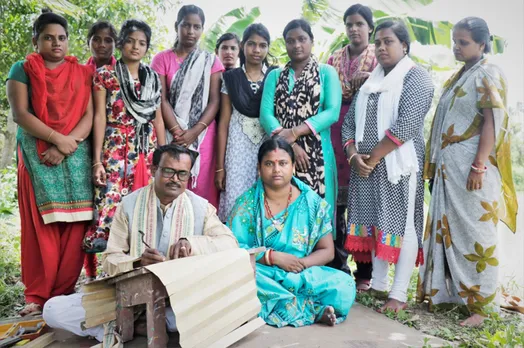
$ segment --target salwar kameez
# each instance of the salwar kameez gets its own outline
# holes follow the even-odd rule
[[[347,264],[348,254],[344,247],[346,238],[347,220],[347,206],[349,185],[350,169],[342,143],[342,128],[346,114],[348,113],[354,94],[358,90],[350,88],[352,79],[359,73],[363,72],[368,73],[372,72],[377,64],[374,44],[369,44],[361,54],[351,59],[350,44],[337,51],[329,58],[327,63],[335,68],[338,73],[342,91],[342,103],[338,121],[331,126],[331,140],[333,145],[337,167],[338,181],[338,191],[336,209],[336,219],[334,225],[336,231],[335,248],[335,258],[330,265],[346,272],[350,272],[349,267]],[[357,262],[357,270],[355,273],[356,278],[360,280],[369,280],[371,277],[371,264]]]
[[[41,153],[52,145],[31,135],[22,128],[18,128],[17,139],[18,198],[21,222],[21,261],[22,281],[26,287],[24,292],[27,304],[34,303],[43,307],[46,301],[54,296],[72,293],[81,270],[84,257],[82,242],[87,227],[93,216],[92,185],[90,175],[91,152],[89,140],[80,142],[75,152],[56,165],[41,163]],[[91,72],[89,68],[78,65],[76,58],[67,57],[61,65],[52,70],[46,68],[42,57],[36,54],[30,54],[25,61],[17,62],[11,69],[8,79],[27,85],[29,96],[29,112],[56,131],[68,134],[76,127],[84,115],[89,102],[91,86]],[[70,103],[71,110],[64,109],[62,103]]]
[[[167,89],[166,93],[174,111],[178,103],[171,103],[173,97],[183,95],[177,102],[183,101],[189,105],[186,115],[176,115],[178,122],[183,122],[185,127],[191,127],[198,123],[194,120],[199,119],[207,106],[208,96],[201,94],[209,91],[210,79],[212,74],[224,72],[224,67],[218,58],[206,52],[200,51],[196,48],[189,56],[181,60],[171,48],[157,53],[152,61],[151,66],[158,74],[166,78]],[[208,200],[215,208],[219,208],[219,193],[214,182],[216,168],[215,143],[217,128],[216,122],[214,119],[204,131],[201,139],[197,139],[198,147],[194,144],[188,144],[191,149],[199,153],[198,160],[198,174],[194,175],[197,167],[193,165],[192,176],[187,187],[194,193]],[[194,63],[195,55],[202,57],[207,55],[212,60],[209,71],[191,65],[192,69],[186,70],[186,64]],[[184,82],[187,77],[187,80],[195,79],[202,79],[201,83],[191,90]],[[175,86],[174,81],[180,76],[182,76],[182,83]],[[172,140],[171,134],[166,130],[168,143]],[[192,71],[187,75],[180,75],[190,70]],[[205,99],[207,105],[201,105]],[[197,70],[203,74],[198,76]],[[198,105],[198,113],[194,108]]]
[[[324,170],[322,174],[321,183],[314,185],[323,187],[324,192],[316,192],[328,202],[329,206],[328,210],[330,218],[334,220],[334,208],[336,204],[337,190],[338,185],[337,180],[337,172],[335,156],[331,140],[331,125],[337,121],[339,116],[341,101],[341,89],[337,74],[334,68],[328,65],[323,64],[319,64],[319,74],[320,80],[319,84],[320,98],[318,108],[318,113],[308,118],[305,122],[312,131],[312,136],[320,139],[321,152],[323,157]],[[263,128],[270,137],[281,129],[283,123],[295,124],[296,127],[302,120],[286,120],[287,115],[279,115],[276,113],[275,100],[275,93],[281,73],[283,73],[283,69],[279,68],[272,71],[268,75],[264,89],[260,115],[260,121]],[[295,85],[295,77],[293,69],[289,67],[288,93],[292,95]],[[316,171],[315,166],[311,165],[308,171],[312,173]],[[335,231],[333,228],[332,233],[336,239]],[[306,177],[310,173],[301,173]],[[305,78],[301,76],[296,79]]]

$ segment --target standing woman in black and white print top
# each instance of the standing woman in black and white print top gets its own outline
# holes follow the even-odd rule
[[[225,222],[237,198],[253,185],[257,178],[257,157],[258,149],[265,138],[265,133],[259,122],[259,112],[265,78],[272,69],[268,63],[267,57],[269,50],[270,36],[266,27],[261,24],[251,24],[244,32],[242,41],[240,45],[240,67],[224,73],[221,94],[221,103],[220,120],[217,141],[217,156],[215,182],[217,187],[220,191],[219,218]]]
[[[345,248],[352,253],[356,261],[373,261],[372,289],[381,292],[388,291],[388,275],[389,263],[395,263],[395,278],[386,303],[381,310],[390,309],[397,311],[406,307],[408,285],[415,263],[423,263],[422,254],[423,207],[424,187],[422,178],[425,148],[423,134],[424,119],[431,105],[434,89],[429,74],[410,59],[408,55],[410,46],[409,35],[404,25],[398,22],[385,21],[376,28],[375,39],[375,53],[379,64],[355,97],[343,124],[342,138],[349,163],[351,167],[348,206],[348,227]]]

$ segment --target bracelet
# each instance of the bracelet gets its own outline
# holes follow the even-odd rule
[[[200,121],[196,124],[200,124],[204,125],[205,129],[206,128],[209,126],[204,122]]]
[[[269,259],[269,253],[271,249],[269,249],[269,250],[265,252],[264,257],[266,265],[270,265],[269,266],[271,265]]]
[[[291,145],[292,149],[296,144],[296,142],[293,142]]]
[[[270,265],[273,265],[273,256],[272,252],[273,254],[273,249],[269,249],[269,258],[268,256],[270,263]]]
[[[471,166],[471,170],[476,173],[481,174],[485,173],[487,170],[487,166],[483,166],[485,167],[483,169],[479,168],[472,164]]]
[[[298,140],[298,137],[295,132],[294,130],[294,126],[293,128],[291,128],[292,133],[296,140],[297,138]]]
[[[96,162],[96,163],[92,165],[92,169],[93,168],[99,165],[102,165],[102,162]]]
[[[351,165],[351,161],[353,158],[355,156],[359,153],[355,152],[356,153],[352,154],[348,160],[348,164]]]
[[[170,132],[174,129],[180,128],[180,126],[178,125],[176,125],[167,130]]]
[[[47,139],[47,142],[50,142],[50,139],[55,132],[55,130],[52,130],[52,131],[49,135]]]
[[[225,170],[223,169],[219,169],[215,171],[217,173]]]

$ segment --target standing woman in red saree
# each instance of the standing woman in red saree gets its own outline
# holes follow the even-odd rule
[[[157,144],[164,145],[165,133],[160,109],[161,93],[161,85],[157,73],[141,62],[150,47],[151,37],[151,28],[143,21],[131,19],[123,23],[116,45],[121,52],[121,58],[114,67],[107,65],[97,70],[94,79],[94,98],[95,112],[93,130],[93,158],[92,171],[95,188],[95,223],[89,230],[84,241],[84,248],[88,254],[105,251],[115,210],[123,197],[132,192],[151,183],[152,179],[150,171],[152,156]]]
[[[92,184],[90,178],[90,143],[86,140],[91,130],[93,111],[91,96],[91,69],[78,63],[76,57],[66,56],[68,48],[68,30],[67,21],[59,15],[48,12],[39,16],[33,26],[33,44],[36,51],[13,65],[8,77],[7,88],[8,99],[13,112],[14,120],[19,126],[17,137],[18,165],[18,195],[21,223],[21,255],[22,281],[26,287],[25,292],[26,306],[19,314],[23,316],[39,314],[46,301],[51,297],[72,293],[81,270],[84,257],[81,245],[87,226],[93,217]]]

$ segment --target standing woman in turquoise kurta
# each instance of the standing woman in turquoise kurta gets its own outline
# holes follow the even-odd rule
[[[304,20],[300,19],[289,22],[282,33],[286,43],[286,48],[290,61],[283,69],[276,69],[268,75],[264,90],[260,113],[260,123],[268,135],[278,134],[292,145],[297,162],[295,176],[308,185],[317,193],[329,203],[329,216],[333,219],[336,199],[337,182],[336,163],[330,133],[330,127],[338,120],[341,104],[341,88],[336,70],[331,66],[318,63],[316,59],[311,53],[314,37],[309,24]]]
[[[257,256],[256,270],[257,294],[262,304],[261,316],[268,324],[279,327],[290,325],[297,327],[320,322],[331,326],[344,320],[353,304],[356,292],[354,280],[350,275],[325,265],[334,259],[334,248],[332,233],[333,229],[328,203],[300,180],[292,176],[295,169],[295,155],[290,145],[280,137],[274,137],[264,142],[258,152],[258,169],[260,178],[255,185],[238,198],[227,223],[242,248],[266,247],[266,252]]]

